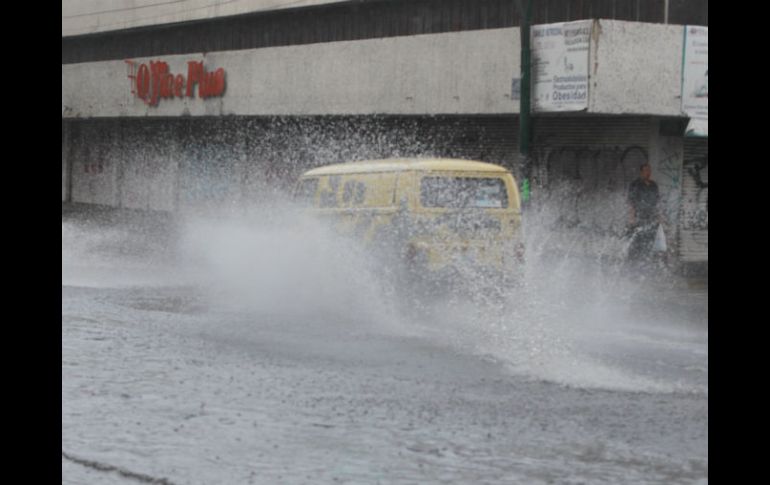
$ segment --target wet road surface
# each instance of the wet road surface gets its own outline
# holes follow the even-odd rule
[[[323,298],[311,299],[301,286],[314,273],[268,264],[274,259],[238,254],[238,266],[248,269],[243,275],[221,259],[193,271],[157,249],[167,248],[168,240],[153,238],[131,226],[93,226],[63,216],[62,349],[62,483],[270,484],[275,483],[708,483],[708,330],[701,300],[686,301],[687,295],[657,306],[646,305],[639,289],[609,295],[606,286],[588,293],[567,274],[559,275],[563,290],[541,277],[528,288],[526,301],[514,294],[503,314],[461,302],[441,302],[417,316],[399,311],[396,302],[356,279],[328,289],[330,281],[344,280],[344,274],[325,278]],[[238,248],[211,244],[216,255],[237,253]],[[262,229],[253,244],[265,244]],[[279,246],[293,250],[281,234]],[[657,288],[643,296],[656,299]]]

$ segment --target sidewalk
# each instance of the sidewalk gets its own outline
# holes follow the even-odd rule
[[[691,318],[687,318],[699,324],[708,325],[708,276],[697,277],[677,275],[670,275],[666,281],[657,282],[653,284],[654,290],[654,297],[650,304],[663,306],[670,309],[674,309]]]

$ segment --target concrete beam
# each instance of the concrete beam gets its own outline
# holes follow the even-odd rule
[[[512,80],[520,77],[520,41],[518,28],[500,29],[328,43],[153,58],[133,59],[134,67],[160,60],[167,63],[171,74],[188,76],[188,61],[202,61],[209,72],[224,69],[226,87],[223,95],[202,99],[190,97],[163,99],[153,107],[132,94],[131,67],[124,60],[62,65],[62,118],[216,116],[239,115],[280,115],[465,114],[514,114],[519,112],[518,99],[512,99]],[[594,22],[589,54],[589,113],[681,116],[681,82],[683,26],[600,20]]]
[[[207,70],[225,69],[226,89],[223,96],[205,99],[191,98],[162,99],[157,106],[151,106],[131,94],[130,67],[125,61],[116,61],[62,65],[62,118],[146,116],[260,115],[385,114],[509,114],[518,111],[518,102],[511,99],[512,78],[519,76],[518,52],[519,46],[518,29],[491,30],[293,46],[193,55],[165,56],[160,59],[135,59],[136,65],[147,64],[152,60],[168,62],[170,73],[187,75],[189,61],[203,61]]]
[[[89,34],[157,25],[200,20],[250,13],[305,7],[341,2],[343,0],[232,0],[228,1],[196,0],[174,1],[122,0],[68,0],[62,2],[62,37]]]
[[[683,26],[604,20],[594,21],[590,50],[589,73],[590,79],[588,112],[612,114],[651,114],[661,116],[683,116],[681,109],[681,87]]]

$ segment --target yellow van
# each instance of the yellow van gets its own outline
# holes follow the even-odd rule
[[[422,283],[439,282],[444,289],[446,283],[457,283],[468,279],[470,274],[483,277],[488,287],[504,284],[503,279],[518,272],[523,258],[520,197],[514,177],[505,167],[483,162],[455,159],[429,158],[400,158],[361,161],[325,166],[305,172],[298,180],[294,193],[295,198],[309,206],[314,214],[329,219],[338,231],[360,241],[380,253],[396,258],[398,265],[407,272],[411,280]]]

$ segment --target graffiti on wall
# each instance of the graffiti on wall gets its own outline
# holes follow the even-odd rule
[[[638,176],[639,166],[650,159],[646,149],[640,146],[572,146],[550,147],[540,146],[534,150],[533,160],[535,168],[534,183],[543,189],[542,203],[549,205],[554,214],[553,224],[567,228],[580,228],[598,235],[621,236],[625,231],[628,213],[625,201],[628,185]]]
[[[664,145],[660,149],[657,167],[657,182],[661,187],[679,190],[680,186],[680,179],[682,159],[682,155],[680,151],[670,146]]]
[[[684,175],[686,181],[682,206],[682,216],[681,231],[683,255],[685,259],[694,262],[708,261],[708,154],[688,160],[684,165]]]
[[[695,189],[693,194],[687,199],[683,205],[683,229],[706,231],[708,230],[708,155],[689,162],[685,166],[685,173],[690,177]]]
[[[590,251],[606,254],[612,252],[610,240],[623,238],[628,223],[629,211],[627,200],[627,187],[638,176],[640,165],[650,163],[653,169],[653,177],[660,189],[660,207],[666,233],[670,241],[677,241],[676,245],[668,245],[673,250],[682,251],[686,258],[692,260],[707,258],[708,238],[708,154],[687,160],[681,138],[661,137],[649,148],[637,145],[550,145],[541,140],[532,151],[532,165],[533,201],[538,211],[537,220],[551,229],[563,230],[572,235],[570,242],[577,241]]]
[[[658,141],[656,154],[651,159],[654,171],[654,177],[659,186],[661,197],[661,206],[662,215],[667,223],[670,235],[673,236],[673,228],[679,227],[679,217],[682,200],[682,166],[684,153],[680,137],[661,137]]]
[[[625,194],[630,183],[639,176],[639,167],[645,163],[650,163],[653,169],[653,178],[659,186],[661,199],[660,204],[662,214],[671,225],[677,225],[682,201],[683,151],[680,137],[662,137],[652,146],[652,152],[648,152],[647,148],[639,145],[549,146],[548,140],[542,140],[533,151],[533,163],[535,167],[534,182],[539,185],[548,192],[561,188],[564,193],[573,197],[573,209],[576,213],[572,224],[581,224],[586,218],[580,214],[580,199],[600,191],[605,197]],[[696,166],[684,171],[685,176],[697,177],[699,172],[703,173],[702,166]],[[700,181],[698,187],[708,187]],[[572,191],[564,189],[568,186]]]

